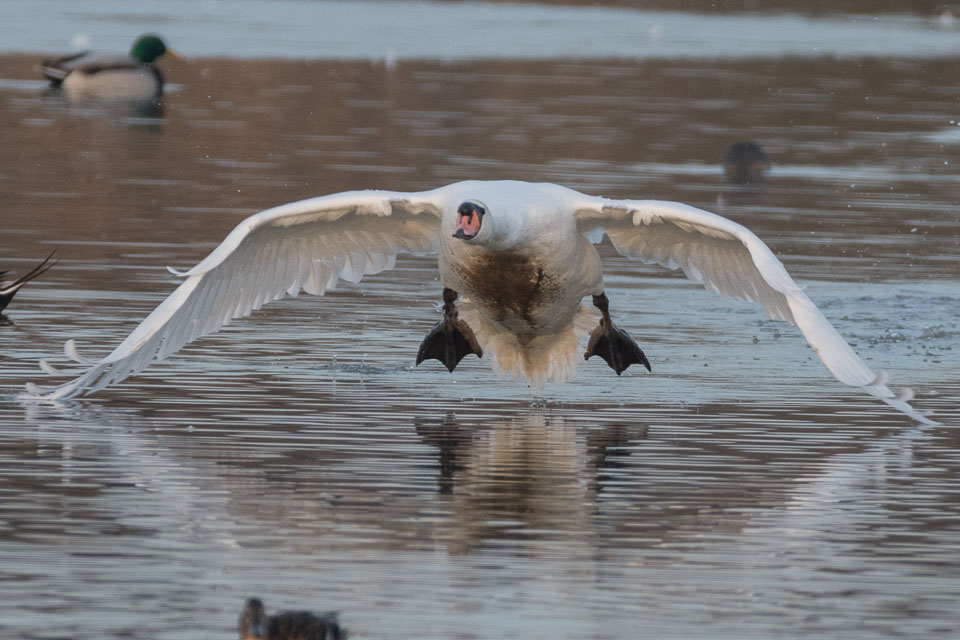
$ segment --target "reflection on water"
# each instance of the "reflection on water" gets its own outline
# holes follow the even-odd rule
[[[618,455],[629,455],[630,446],[645,436],[646,428],[641,425],[609,423],[585,434],[566,426],[563,419],[534,412],[519,420],[504,420],[491,425],[485,423],[460,425],[452,413],[436,424],[417,424],[417,432],[426,443],[437,447],[440,465],[439,493],[453,497],[449,553],[468,553],[493,541],[538,540],[535,554],[550,557],[561,549],[570,554],[571,544],[580,547],[579,553],[588,554],[596,533],[591,523],[596,507],[599,471]]]
[[[531,407],[443,403],[420,413],[371,400],[366,407],[376,420],[359,418],[352,402],[278,429],[268,418],[237,419],[221,404],[193,408],[198,426],[132,409],[29,407],[18,429],[4,428],[0,481],[5,493],[0,549],[9,586],[3,600],[19,602],[14,633],[39,623],[54,636],[77,626],[78,610],[98,610],[99,616],[80,618],[80,637],[226,637],[243,593],[266,592],[291,607],[335,608],[358,635],[455,637],[468,622],[483,638],[539,634],[569,637],[632,637],[638,615],[655,638],[669,630],[687,636],[705,624],[717,625],[717,637],[775,636],[789,619],[798,638],[816,630],[847,629],[856,636],[865,615],[869,632],[926,637],[951,621],[957,577],[956,501],[946,482],[960,471],[953,432],[948,428],[871,429],[829,421],[674,422],[668,413],[649,413],[647,423],[590,406]]]
[[[158,114],[64,102],[29,84],[34,56],[0,56],[0,87],[0,265],[22,272],[58,246],[59,264],[19,294],[0,322],[0,636],[42,638],[233,638],[237,609],[253,593],[277,608],[333,610],[357,637],[637,637],[638,623],[650,638],[954,637],[960,581],[958,515],[958,302],[954,66],[919,60],[759,60],[747,63],[655,61],[346,62],[198,60],[181,69]],[[576,383],[533,393],[467,361],[452,377],[439,367],[412,367],[417,345],[438,317],[435,262],[402,258],[396,270],[318,299],[285,300],[90,400],[57,407],[20,404],[13,396],[70,337],[90,356],[101,356],[174,287],[165,265],[191,266],[248,213],[298,198],[354,188],[421,189],[468,177],[549,180],[610,197],[657,197],[706,207],[744,223],[764,237],[866,360],[919,392],[918,402],[949,426],[917,429],[881,404],[832,382],[793,328],[764,320],[755,308],[710,296],[685,282],[604,252],[611,296],[623,325],[643,345],[655,371],[615,376],[599,364],[585,366]],[[721,163],[735,140],[758,140],[773,162],[764,184],[729,185]]]

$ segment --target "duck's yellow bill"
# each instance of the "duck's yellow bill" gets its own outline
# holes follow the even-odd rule
[[[174,59],[179,61],[186,62],[186,59],[172,50],[167,47],[165,54],[167,56]]]

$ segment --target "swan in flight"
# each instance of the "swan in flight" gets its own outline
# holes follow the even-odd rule
[[[36,69],[50,81],[52,87],[62,87],[67,94],[74,97],[95,97],[111,99],[145,99],[160,98],[165,80],[154,61],[165,55],[178,60],[183,59],[167,47],[161,38],[152,34],[146,34],[135,40],[128,55],[87,51],[56,59],[46,60]]]
[[[618,374],[634,363],[651,368],[645,354],[629,335],[614,324],[604,290],[601,259],[594,245],[605,233],[622,255],[682,271],[714,293],[762,303],[768,316],[795,324],[831,373],[843,383],[860,388],[920,422],[932,422],[910,406],[911,392],[892,393],[884,375],[872,372],[789,275],[768,247],[748,229],[724,217],[679,203],[650,200],[616,200],[590,196],[556,184],[509,181],[466,181],[423,192],[352,191],[293,202],[245,218],[207,257],[187,272],[172,271],[186,280],[101,361],[81,358],[71,339],[65,346],[68,357],[88,367],[73,380],[49,388],[28,384],[28,397],[56,400],[99,390],[175,353],[186,344],[274,300],[303,291],[321,296],[342,278],[350,282],[393,267],[397,253],[438,254],[444,315],[420,346],[416,364],[436,358],[452,372],[462,358],[472,354],[487,358],[495,370],[540,385],[568,380],[583,360],[597,354]],[[596,322],[584,352],[578,342]],[[42,360],[40,367],[52,375],[64,375]],[[589,295],[600,317],[581,303]]]

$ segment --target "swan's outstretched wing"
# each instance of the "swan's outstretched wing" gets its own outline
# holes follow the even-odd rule
[[[602,229],[610,238],[615,248],[625,256],[673,269],[682,269],[688,278],[704,284],[708,290],[727,296],[762,303],[769,317],[786,321],[799,327],[807,341],[833,375],[843,383],[858,387],[921,422],[932,422],[909,405],[913,393],[907,388],[897,396],[886,385],[886,376],[876,374],[865,364],[790,276],[781,263],[761,240],[745,227],[715,214],[678,203],[658,201],[622,201],[584,196],[575,206],[578,230],[586,234]]]
[[[366,275],[393,268],[397,253],[425,254],[438,250],[441,202],[431,192],[413,193],[357,191],[303,200],[260,212],[241,222],[210,255],[183,275],[187,279],[144,320],[111,354],[99,361],[84,360],[77,355],[72,340],[66,344],[67,355],[89,367],[75,379],[59,386],[42,388],[29,384],[27,397],[59,399],[92,392],[136,373],[155,360],[162,360],[195,339],[214,332],[231,321],[286,295],[297,295],[301,290],[320,296],[341,278],[354,283]],[[40,365],[47,373],[60,374],[44,362]]]

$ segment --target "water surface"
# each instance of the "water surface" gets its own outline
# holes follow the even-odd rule
[[[23,271],[57,245],[60,264],[22,291],[0,321],[0,634],[5,638],[228,638],[244,598],[256,593],[272,608],[337,609],[353,637],[534,638],[956,638],[960,589],[958,267],[956,65],[921,59],[594,60],[370,61],[193,59],[189,65],[163,63],[173,87],[160,111],[68,103],[31,80],[35,55],[0,56],[0,265]],[[37,358],[56,357],[69,337],[89,356],[103,356],[177,284],[164,266],[192,266],[247,214],[286,201],[353,188],[426,189],[464,178],[551,180],[598,195],[676,199],[735,218],[764,238],[868,363],[918,391],[917,407],[934,411],[944,427],[919,427],[876,401],[831,379],[794,328],[766,321],[754,307],[713,297],[675,275],[634,264],[603,248],[612,311],[649,354],[655,372],[629,371],[620,379],[594,359],[573,383],[532,392],[469,360],[450,376],[437,363],[413,367],[417,344],[438,318],[439,282],[431,259],[403,258],[396,269],[322,298],[303,297],[277,303],[110,390],[65,406],[25,405],[15,398],[25,381],[40,379]],[[749,188],[727,184],[719,164],[729,143],[759,140],[775,163],[765,184]]]
[[[177,50],[192,57],[369,59],[616,58],[634,59],[812,57],[896,56],[910,58],[951,57],[960,54],[960,22],[951,14],[919,10],[916,15],[838,14],[835,6],[819,15],[761,11],[705,14],[606,7],[504,2],[443,2],[400,0],[341,0],[337,1],[269,0],[165,0],[161,14],[153,1],[101,0],[91,3],[69,3],[56,0],[36,0],[7,7],[0,30],[0,52],[57,51],[67,46],[125,50],[139,31],[160,31]],[[34,28],[39,22],[45,24],[43,32]]]

